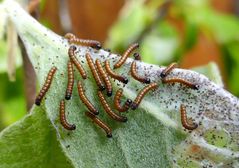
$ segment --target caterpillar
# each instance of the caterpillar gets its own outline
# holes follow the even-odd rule
[[[172,63],[161,72],[160,76],[161,78],[165,78],[173,69],[177,67],[177,63],[173,62],[175,63]]]
[[[74,46],[70,46],[70,48],[68,50],[68,54],[70,59],[76,67],[77,69],[81,75],[84,80],[85,78],[86,80],[87,76],[86,72],[81,64],[77,59],[74,52],[76,50],[76,46],[72,45]]]
[[[53,79],[53,77],[57,69],[55,66],[53,66],[48,73],[47,77],[44,84],[41,89],[38,95],[35,100],[35,104],[38,106],[40,106],[42,100],[48,90],[49,89]]]
[[[112,136],[112,132],[111,128],[96,116],[92,113],[90,112],[85,112],[85,115],[88,117],[95,123],[105,131],[108,138],[111,138]]]
[[[189,130],[193,130],[197,128],[199,126],[195,123],[189,123],[187,117],[186,111],[186,107],[182,104],[181,103],[180,109],[181,117],[181,121],[184,128]]]
[[[100,91],[98,91],[98,96],[103,107],[106,113],[113,119],[120,122],[126,122],[127,120],[127,118],[123,116],[121,116],[113,112],[105,98],[102,92]]]
[[[133,102],[131,106],[131,109],[135,110],[139,105],[146,93],[149,93],[147,92],[158,87],[157,83],[152,83],[148,85],[143,88],[139,93]]]
[[[105,60],[105,67],[106,71],[108,74],[109,75],[113,78],[125,84],[129,83],[128,82],[128,80],[125,76],[121,76],[117,74],[111,69],[110,64],[108,60]]]
[[[109,78],[107,74],[103,68],[101,63],[99,59],[96,59],[96,66],[100,75],[102,78],[106,86],[107,94],[107,96],[110,96],[108,97],[112,96],[112,91],[113,93],[112,89],[112,85]]]
[[[96,69],[95,65],[91,56],[89,53],[86,53],[86,59],[92,73],[97,85],[101,91],[105,89],[105,87]]]
[[[119,88],[121,89],[118,89],[115,95],[114,100],[114,106],[116,109],[117,110],[120,112],[124,112],[128,110],[129,109],[132,102],[132,101],[131,99],[127,99],[124,105],[122,107],[120,104],[120,98],[121,98],[123,93],[123,89]]]
[[[63,127],[68,130],[75,130],[76,128],[75,124],[69,124],[66,119],[65,112],[65,102],[66,101],[62,100],[60,102],[60,111],[59,109],[60,113],[60,121]]]
[[[79,81],[77,85],[78,91],[79,96],[81,100],[86,106],[90,111],[96,115],[100,114],[99,113],[99,112],[92,104],[88,99],[85,94],[84,91],[82,83]]]
[[[166,79],[163,79],[162,82],[165,83],[180,83],[187,86],[188,87],[192,89],[198,90],[199,89],[199,85],[195,84],[192,83],[181,78],[170,78]]]
[[[126,60],[130,55],[133,51],[139,47],[139,44],[137,43],[133,43],[135,44],[131,44],[123,54],[120,58],[114,65],[114,69],[121,67],[125,62]]]
[[[136,71],[136,61],[133,61],[131,64],[131,68],[130,73],[131,71],[131,76],[135,79],[143,83],[149,84],[150,82],[150,78],[145,77],[145,78],[139,76]]]
[[[67,33],[65,36],[65,37],[68,41],[70,44],[74,44],[83,46],[87,46],[97,49],[101,49],[102,47],[100,42],[95,40],[83,39],[78,38],[74,35],[71,33]]]
[[[68,75],[68,80],[67,87],[65,95],[65,99],[68,100],[70,99],[72,94],[74,82],[74,76],[73,69],[73,65],[71,61],[68,61],[67,67]]]

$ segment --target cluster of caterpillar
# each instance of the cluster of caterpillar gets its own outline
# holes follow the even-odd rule
[[[98,97],[101,104],[104,110],[109,116],[111,118],[119,122],[126,122],[128,118],[119,114],[120,113],[125,112],[130,109],[134,110],[137,109],[145,95],[150,91],[154,91],[158,87],[158,83],[151,83],[150,78],[141,76],[137,73],[137,62],[141,61],[140,55],[136,52],[133,54],[135,59],[131,64],[130,73],[133,78],[134,79],[147,85],[144,88],[140,90],[138,94],[134,100],[128,99],[126,101],[122,106],[121,103],[121,98],[123,94],[123,89],[118,89],[114,97],[114,107],[119,113],[114,112],[107,101],[104,95],[104,91],[106,88],[106,95],[109,97],[113,95],[113,88],[111,82],[111,78],[115,79],[125,84],[127,84],[129,80],[124,76],[119,75],[112,70],[114,69],[120,68],[125,62],[130,55],[139,47],[139,43],[134,43],[128,47],[128,48],[114,65],[112,69],[109,61],[107,59],[104,63],[104,67],[101,65],[103,64],[99,59],[93,60],[89,52],[87,52],[85,56],[90,70],[92,74],[98,88]],[[88,40],[80,39],[76,37],[72,34],[69,33],[64,36],[68,41],[70,45],[68,52],[69,60],[67,66],[68,77],[68,81],[65,94],[65,99],[70,100],[72,95],[74,84],[74,76],[73,65],[78,70],[83,80],[87,79],[88,75],[83,67],[75,55],[76,47],[75,45],[80,45],[84,46],[91,47],[98,50],[102,48],[100,42],[93,40]],[[112,129],[104,122],[97,117],[99,111],[89,100],[86,95],[84,89],[84,85],[82,81],[78,81],[77,86],[79,97],[82,102],[88,110],[85,115],[89,118],[106,132],[107,137],[112,137]],[[166,78],[168,75],[177,65],[176,63],[172,63],[161,72],[162,83],[180,83],[190,88],[195,89],[199,89],[198,85],[192,83],[183,79],[179,78]],[[39,106],[43,98],[50,87],[55,73],[57,69],[56,67],[52,67],[47,76],[46,80],[35,101],[35,104]],[[65,129],[70,130],[75,130],[76,128],[75,124],[69,124],[66,118],[65,113],[65,101],[61,99],[60,104],[60,111],[59,109],[60,122]],[[183,105],[181,105],[181,121],[184,128],[190,130],[197,128],[197,124],[189,122],[187,118],[186,111],[186,107]]]

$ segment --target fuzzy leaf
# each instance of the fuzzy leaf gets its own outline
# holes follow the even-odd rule
[[[47,119],[45,111],[41,108],[33,108],[31,115],[28,115],[23,119],[10,126],[0,133],[0,167],[15,168],[20,168],[22,167],[27,168],[38,167],[51,168],[55,167],[60,168],[71,168],[72,166],[63,153],[59,143],[56,138],[55,130],[53,129],[51,124],[49,120]]]
[[[67,81],[67,72],[66,68],[68,59],[67,53],[69,46],[65,39],[55,34],[41,25],[27,14],[12,0],[6,0],[4,4],[6,12],[14,24],[27,49],[28,53],[37,73],[41,87],[49,70],[53,66],[57,66],[58,69],[51,86],[41,107],[33,107],[34,111],[43,108],[57,135],[57,140],[61,145],[62,150],[71,161],[74,167],[150,167],[159,167],[188,166],[199,167],[212,165],[215,166],[222,166],[231,165],[235,167],[238,166],[239,148],[238,149],[239,135],[239,104],[238,99],[226,91],[221,87],[213,83],[204,76],[192,71],[179,69],[175,69],[170,75],[170,77],[180,77],[196,83],[200,86],[199,90],[192,90],[184,86],[178,84],[172,85],[162,84],[160,76],[163,67],[142,63],[137,63],[139,75],[146,75],[159,84],[159,88],[153,92],[148,93],[137,110],[127,112],[128,123],[117,123],[113,121],[104,113],[97,96],[97,89],[85,60],[85,53],[89,52],[94,59],[98,58],[102,61],[108,59],[111,63],[117,60],[118,56],[102,50],[97,51],[90,48],[79,46],[77,49],[77,56],[87,70],[88,80],[81,80],[79,73],[75,70],[75,75],[77,79],[82,81],[88,97],[100,111],[99,117],[110,125],[113,130],[113,138],[109,139],[105,137],[104,133],[91,122],[84,114],[86,110],[85,106],[80,101],[75,87],[72,99],[66,102],[67,119],[71,123],[76,124],[76,130],[69,132],[62,127],[59,121],[59,103],[64,97]],[[118,87],[124,88],[124,96],[129,98],[134,99],[138,91],[145,86],[134,80],[128,73],[132,59],[127,59],[126,64],[116,72],[120,74],[128,75],[130,82],[124,86],[118,82],[114,82],[114,93]],[[198,128],[193,132],[189,133],[182,128],[179,111],[180,104],[184,104],[187,106],[188,116],[193,118],[195,122],[200,124]],[[51,152],[52,149],[48,142],[53,140],[50,137],[45,139],[45,145],[46,151]],[[11,150],[6,141],[2,151]],[[37,144],[34,138],[26,141],[31,144]],[[17,146],[23,143],[16,141],[16,143],[9,146]],[[43,135],[37,131],[38,139],[45,135]],[[20,135],[24,136],[24,129],[19,131]],[[112,105],[112,98],[107,99]],[[5,131],[0,138],[4,139]],[[23,149],[23,154],[28,155]],[[5,163],[0,158],[0,163]],[[5,155],[1,151],[0,156]],[[12,153],[13,159],[16,153]],[[43,157],[39,155],[39,161]]]
[[[222,87],[224,86],[222,80],[219,69],[216,63],[215,62],[211,62],[206,65],[197,67],[194,67],[192,70],[196,71],[207,76],[207,77],[218,85]]]

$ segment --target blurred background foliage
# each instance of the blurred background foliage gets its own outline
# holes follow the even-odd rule
[[[63,35],[67,32],[72,32],[81,38],[94,39],[101,41],[105,48],[109,48],[114,52],[123,53],[129,44],[137,41],[140,45],[140,53],[143,61],[150,63],[161,65],[167,65],[172,62],[177,61],[182,68],[195,68],[200,72],[206,74],[209,69],[220,70],[225,88],[235,95],[239,96],[239,21],[238,17],[239,11],[239,1],[235,0],[165,0],[116,0],[112,1],[106,0],[83,0],[79,1],[69,0],[41,0],[39,6],[37,6],[37,19],[43,24],[51,29],[58,34]],[[8,69],[8,53],[6,29],[4,15],[0,12],[0,118],[0,130],[18,120],[26,114],[28,110],[27,106],[29,99],[34,93],[26,92],[26,89],[36,84],[31,76],[23,76],[28,72],[33,70],[23,66],[24,62],[22,59],[21,52],[17,48],[15,81],[10,81],[7,73]],[[199,67],[207,64],[209,68],[201,68]],[[31,0],[36,2],[37,0]]]

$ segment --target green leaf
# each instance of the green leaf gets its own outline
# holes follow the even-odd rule
[[[26,113],[26,106],[24,97],[20,96],[22,97],[16,97],[4,102],[5,103],[2,107],[1,120],[3,125],[6,126],[7,126],[17,121],[23,117]]]
[[[157,28],[151,32],[147,35],[145,37],[142,42],[141,47],[142,58],[145,62],[150,63],[159,64],[157,65],[163,64],[167,64],[173,61],[175,56],[176,51],[179,46],[179,40],[175,29],[167,22],[162,22],[158,24]]]
[[[150,2],[147,7],[147,5],[145,5],[145,0],[130,0],[132,1],[127,1],[127,2],[121,12],[120,18],[118,20],[112,27],[109,33],[109,37],[106,42],[106,46],[114,50],[121,50],[125,48],[131,43],[135,42],[135,41],[142,33],[148,25],[152,23],[153,19],[154,20],[157,13],[157,8],[162,3],[158,2]]]
[[[239,23],[238,18],[237,18],[233,16],[220,14],[208,9],[209,10],[204,10],[202,13],[201,19],[199,24],[203,27],[207,29],[216,37],[217,41],[221,43],[225,43],[236,40],[238,41],[239,39],[239,33],[238,31],[239,27]]]
[[[177,0],[175,3],[175,8],[177,12],[176,12],[179,16],[183,16],[187,24],[193,24],[198,27],[198,29],[202,31],[208,35],[213,35],[217,41],[218,42],[222,44],[230,42],[235,40],[239,41],[239,31],[238,33],[239,26],[239,22],[237,17],[232,15],[226,14],[222,14],[217,12],[211,8],[210,9],[209,1],[205,0],[196,0],[192,1],[182,0]]]
[[[23,72],[21,68],[16,69],[16,82],[10,82],[7,73],[0,73],[0,100],[0,130],[1,130],[7,126],[17,121],[23,117],[27,112],[26,111],[26,104],[24,95],[23,78]]]
[[[105,137],[105,134],[84,115],[86,108],[79,99],[76,88],[74,88],[72,99],[66,102],[66,114],[69,122],[76,124],[76,130],[72,131],[68,131],[63,128],[59,121],[59,103],[64,97],[67,81],[67,72],[66,68],[68,59],[69,59],[67,54],[69,46],[66,40],[50,31],[41,25],[27,14],[16,4],[11,0],[6,0],[4,5],[7,13],[10,17],[16,28],[26,47],[31,60],[36,70],[41,87],[48,72],[52,66],[57,66],[58,69],[45,99],[40,107],[33,107],[33,111],[40,110],[47,115],[50,124],[57,136],[57,140],[66,157],[69,158],[74,167],[150,167],[175,167],[181,165],[188,165],[202,167],[203,166],[225,166],[229,164],[233,166],[238,165],[239,119],[239,100],[221,87],[213,83],[204,76],[192,71],[179,69],[175,69],[170,73],[170,77],[179,77],[196,83],[200,86],[199,90],[192,90],[178,84],[173,85],[163,84],[160,77],[163,67],[137,62],[139,75],[147,75],[153,81],[159,84],[159,88],[145,96],[138,109],[125,114],[128,118],[128,123],[117,123],[111,120],[104,111],[97,97],[97,88],[85,60],[85,53],[89,52],[93,59],[99,58],[102,62],[106,59],[112,63],[118,56],[102,50],[97,51],[90,48],[79,46],[77,48],[77,58],[81,61],[89,76],[87,80],[82,80],[76,70],[75,77],[83,82],[87,97],[89,98],[100,111],[99,117],[107,123],[113,130],[113,138],[109,139]],[[132,59],[127,59],[126,63],[116,73],[127,75],[131,81],[125,86],[117,82],[113,82],[114,93],[119,88],[124,88],[124,97],[134,99],[139,90],[145,86],[131,78],[128,73]],[[179,111],[180,104],[185,104],[187,107],[187,114],[194,119],[196,123],[200,123],[198,128],[190,133],[182,129]],[[44,138],[45,143],[43,152],[53,153],[56,158],[60,153],[56,154],[52,148],[53,138]],[[42,145],[33,138],[18,142],[18,136],[11,139],[16,138],[15,144],[10,144],[10,147],[17,147],[22,145],[26,142],[31,144]],[[4,156],[4,152],[9,150],[8,142],[4,141],[0,156]],[[20,136],[30,137],[24,130],[17,127],[16,131]],[[14,156],[21,152],[16,152],[12,153],[8,153],[11,161],[16,164]],[[37,139],[44,137],[43,133],[36,131],[30,131],[37,134]],[[30,161],[27,165],[17,167],[29,167],[35,164]],[[33,120],[30,124],[37,130],[36,122]],[[209,138],[214,137],[221,136],[223,141]],[[38,154],[38,160],[45,160],[44,156]],[[6,131],[4,131],[0,139],[5,140]],[[0,159],[0,167],[5,164],[5,161]],[[112,98],[107,98],[111,106],[112,104]],[[21,154],[27,153],[27,149],[23,149]],[[43,116],[37,116],[38,120],[43,119]],[[9,164],[10,168],[15,164]],[[33,112],[29,117],[34,116]],[[42,152],[41,148],[38,152]]]
[[[24,118],[18,122],[12,125],[0,133],[0,167],[15,168],[30,168],[35,167],[54,168],[52,167],[61,168],[70,168],[72,167],[69,160],[65,156],[65,155],[60,147],[59,141],[57,141],[56,133],[47,117],[45,111],[41,108],[36,108],[32,110],[32,114],[28,115]]]
[[[120,48],[124,48],[131,42],[132,42],[140,35],[144,28],[147,24],[147,20],[149,19],[149,15],[147,14],[147,10],[143,4],[144,4],[144,0],[137,1],[133,0],[134,1],[128,1],[126,6],[124,10],[122,12],[121,16],[119,20],[111,29],[109,33],[109,38],[106,43],[106,46],[113,49]],[[126,39],[125,34],[128,34]],[[130,22],[130,27],[129,25]],[[124,45],[126,46],[121,46]]]
[[[198,28],[196,24],[194,23],[190,23],[189,21],[186,25],[186,29],[185,33],[186,33],[185,37],[184,46],[186,50],[189,50],[190,49],[196,44],[198,36]]]
[[[226,73],[228,82],[228,86],[232,92],[233,93],[238,96],[239,96],[239,85],[237,84],[239,79],[238,75],[239,69],[239,42],[235,41],[229,43],[224,46],[223,45],[223,50],[224,54],[223,57],[225,64],[227,68],[226,69]]]

